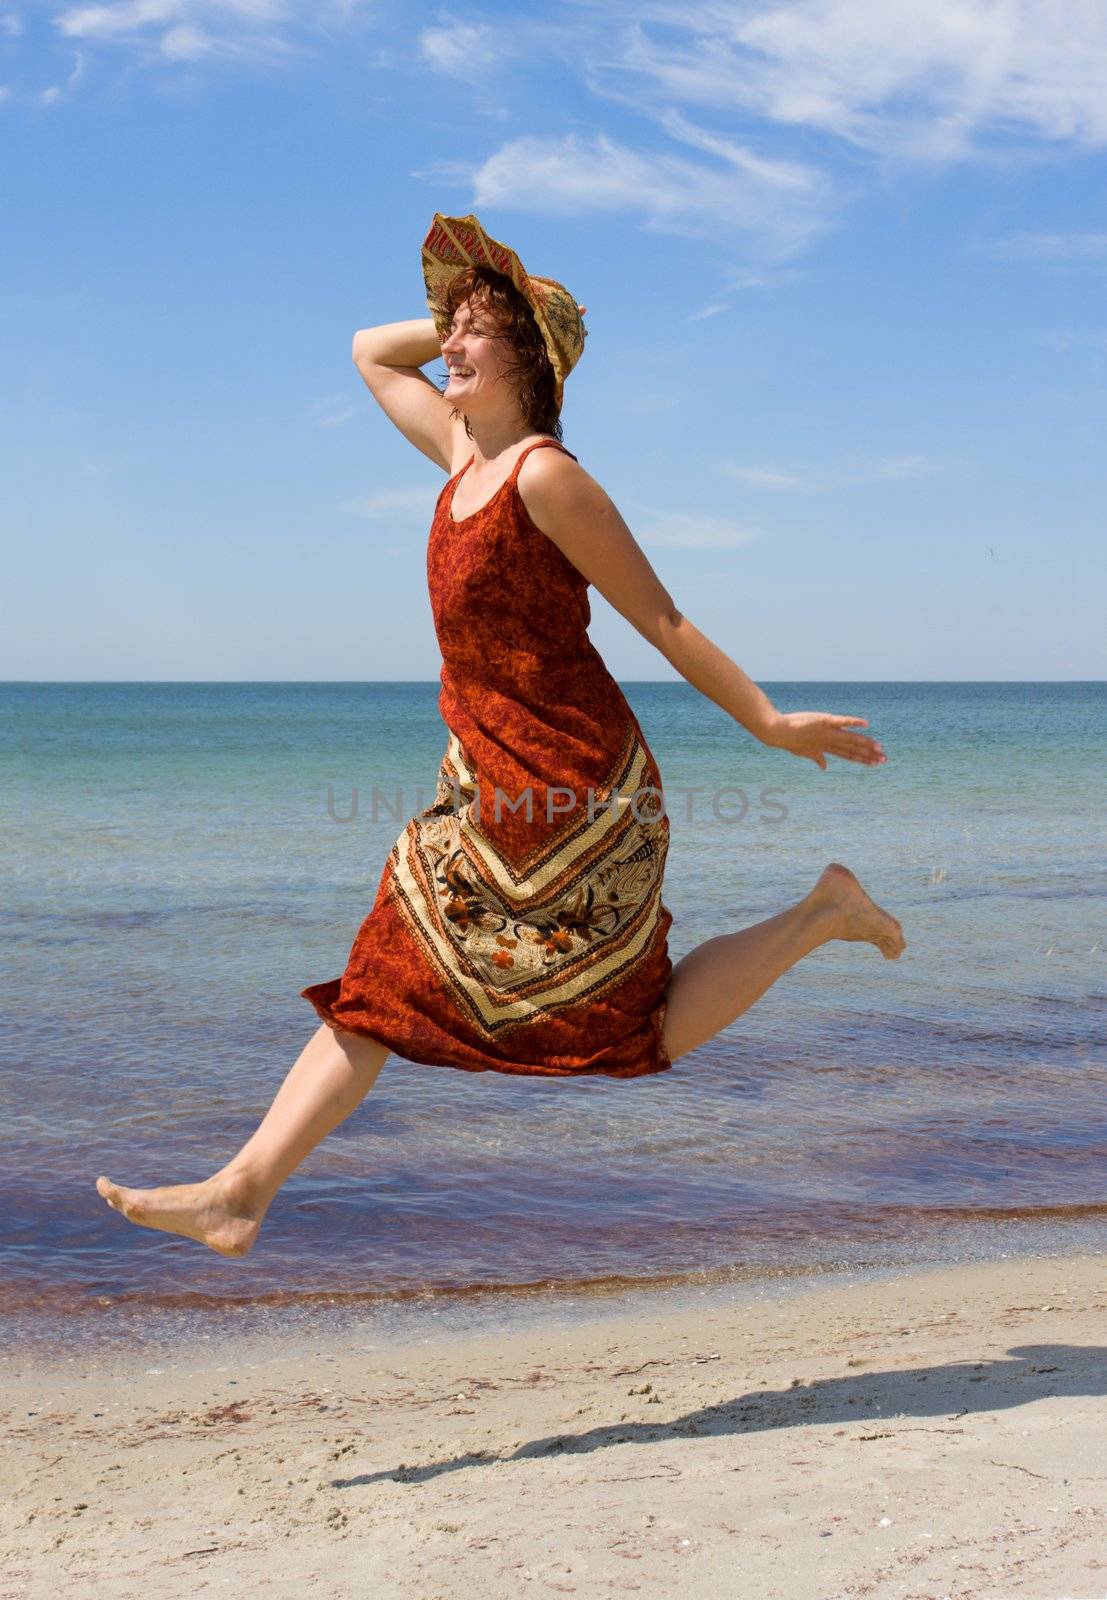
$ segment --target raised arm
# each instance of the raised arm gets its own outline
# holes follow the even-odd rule
[[[420,369],[441,356],[440,342],[432,319],[427,317],[361,329],[353,337],[353,359],[365,383],[387,416],[412,444],[451,475],[464,429],[463,421],[451,418],[451,405]]]
[[[885,760],[882,748],[874,738],[848,730],[868,725],[865,719],[818,712],[781,713],[746,673],[679,611],[605,490],[583,469],[560,451],[533,451],[524,462],[517,481],[529,517],[603,596],[695,687],[763,743],[812,760],[825,771],[827,754],[874,767]]]

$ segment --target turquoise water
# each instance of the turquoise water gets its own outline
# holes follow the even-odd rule
[[[674,961],[705,938],[771,916],[805,891],[828,859],[844,860],[903,922],[910,949],[897,964],[862,946],[829,945],[801,963],[736,1025],[656,1079],[522,1082],[391,1061],[364,1106],[311,1156],[278,1197],[254,1254],[230,1263],[188,1242],[132,1228],[102,1205],[91,1184],[101,1170],[134,1185],[201,1178],[228,1158],[252,1130],[317,1020],[298,990],[339,973],[404,818],[430,801],[445,740],[434,683],[402,684],[0,685],[4,995],[0,1310],[91,1327],[103,1308],[299,1303],[314,1298],[648,1279],[731,1269],[752,1272],[940,1254],[952,1238],[971,1253],[1046,1224],[1081,1242],[1101,1238],[1107,1205],[1102,812],[1107,684],[766,684],[782,709],[818,709],[867,716],[889,759],[877,770],[836,762],[829,771],[761,747],[685,683],[624,685],[663,772],[673,827],[665,892]]]

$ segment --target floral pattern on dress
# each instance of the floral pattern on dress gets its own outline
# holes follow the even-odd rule
[[[446,781],[442,786],[451,794],[451,808],[434,814],[434,807],[420,818],[419,842],[429,866],[442,923],[458,953],[484,982],[502,989],[548,977],[560,982],[565,973],[584,958],[591,962],[607,949],[615,947],[629,928],[656,911],[668,845],[668,832],[660,801],[649,795],[639,800],[637,817],[628,812],[597,859],[563,874],[561,886],[546,901],[515,904],[481,874],[464,845],[466,831],[471,825],[464,809],[453,811],[451,786]],[[614,982],[622,970],[617,965],[611,976]]]

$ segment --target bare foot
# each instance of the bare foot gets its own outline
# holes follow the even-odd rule
[[[900,923],[870,898],[851,870],[839,863],[830,863],[822,873],[810,897],[817,904],[833,908],[838,914],[838,930],[832,937],[848,941],[869,942],[878,948],[887,959],[898,959],[906,947]]]
[[[203,1182],[144,1190],[121,1187],[102,1175],[96,1182],[97,1191],[115,1209],[136,1224],[193,1238],[225,1256],[241,1257],[247,1254],[258,1236],[264,1211],[250,1194],[241,1179],[214,1177]]]

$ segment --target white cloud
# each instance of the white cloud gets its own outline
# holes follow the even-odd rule
[[[819,493],[841,487],[878,483],[911,481],[952,469],[953,463],[921,454],[906,454],[874,458],[825,468],[806,468],[788,470],[724,463],[724,472],[755,489],[812,493]]]
[[[342,426],[364,411],[364,405],[355,403],[345,394],[334,394],[313,402],[309,408],[319,427],[328,429]]]
[[[736,291],[773,284],[865,188],[872,166],[1018,156],[1053,145],[1092,149],[1107,145],[1107,6],[1095,0],[863,0],[575,0],[555,32],[531,18],[507,48],[533,61],[558,62],[565,72],[656,130],[654,137],[538,130],[503,144],[475,168],[446,160],[419,174],[473,185],[473,204],[572,216],[627,212],[645,228],[741,246],[737,272],[691,316],[700,321],[722,313]],[[425,28],[420,38],[424,58],[438,70],[468,78],[505,49],[501,32],[477,20]],[[1041,235],[1037,254],[1099,255],[1098,243],[1051,243]]]
[[[760,537],[759,531],[741,526],[728,519],[693,513],[659,513],[654,510],[636,531],[636,538],[644,545],[668,548],[726,549],[746,546]]]
[[[215,52],[216,46],[211,35],[195,27],[183,24],[169,29],[160,37],[160,49],[163,56],[170,60],[186,61],[200,59]]]
[[[843,484],[865,484],[870,483],[911,481],[949,469],[948,463],[922,455],[904,455],[901,456],[877,458],[853,468],[845,467],[838,472],[837,481]]]
[[[665,111],[660,118],[661,125],[674,139],[716,156],[768,190],[792,192],[805,197],[819,180],[813,169],[790,161],[774,160],[759,156],[748,147],[699,127],[676,111]]]
[[[1047,260],[1101,259],[1107,256],[1107,232],[1086,232],[1076,231],[1064,233],[1022,233],[996,242],[993,248],[996,253],[1007,257]]]
[[[49,107],[55,104],[62,98],[65,91],[74,87],[84,74],[84,57],[78,52],[74,58],[74,66],[66,78],[64,85],[52,85],[38,92],[35,97],[40,105]]]
[[[354,24],[367,7],[363,0],[331,0],[312,7],[299,0],[110,0],[106,3],[68,6],[56,11],[53,24],[66,37],[83,39],[97,45],[131,49],[144,62],[191,62],[208,57],[243,60],[279,58],[295,51],[320,34],[328,37]]]
[[[62,33],[70,37],[102,38],[125,35],[150,26],[174,20],[191,9],[187,0],[120,0],[120,3],[74,7],[61,12],[55,22]]]
[[[21,17],[15,13],[0,14],[0,31],[10,37],[19,37],[23,31],[23,25]]]
[[[512,53],[511,35],[502,27],[497,28],[481,23],[460,22],[452,25],[424,29],[419,38],[419,46],[424,59],[436,70],[467,81],[483,78],[492,64]]]
[[[339,508],[344,513],[378,521],[382,514],[424,513],[429,518],[434,506],[435,490],[431,484],[426,487],[380,491],[356,499],[342,502]]]
[[[572,133],[564,136],[525,136],[506,143],[473,172],[474,204],[569,215],[622,210],[638,213],[647,229],[716,238],[725,233],[751,234],[771,257],[785,257],[805,247],[824,226],[831,203],[830,184],[820,173],[795,163],[763,161],[725,140],[714,141],[719,164],[701,163],[664,150],[635,150],[601,133],[589,140]],[[701,142],[709,137],[683,123],[681,136]]]
[[[782,489],[795,489],[805,487],[803,480],[793,475],[755,467],[744,467],[728,464],[726,469],[729,474],[757,488]]]
[[[663,96],[671,103],[717,108],[791,127],[822,130],[878,154],[946,161],[971,154],[998,136],[1069,142],[1095,149],[1107,142],[1107,9],[1096,0],[931,0],[915,5],[879,0],[716,0],[681,6],[663,0],[594,0],[591,10],[606,22],[606,42],[593,53],[589,72],[594,88],[628,102]]]

